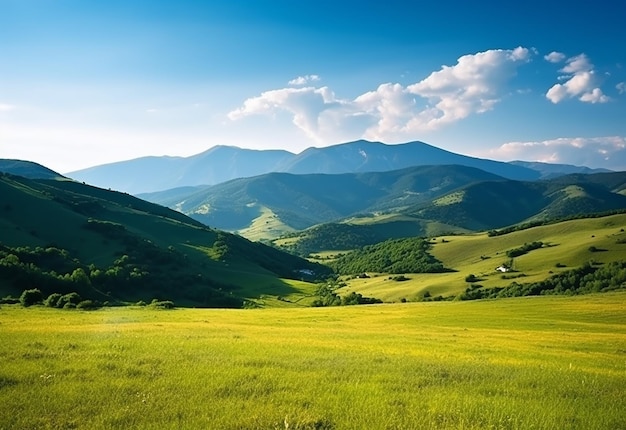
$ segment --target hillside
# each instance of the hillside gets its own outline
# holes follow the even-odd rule
[[[32,179],[59,179],[64,177],[62,175],[46,167],[34,162],[21,160],[7,159],[0,159],[0,172],[21,176]]]
[[[375,243],[386,239],[413,236],[427,236],[497,229],[520,223],[568,218],[585,214],[595,214],[626,210],[626,172],[568,175],[542,181],[513,181],[473,168],[461,166],[419,166],[395,171],[332,175],[317,174],[303,175],[276,173],[235,180],[209,187],[192,187],[139,195],[145,199],[173,208],[209,226],[239,233],[253,240],[273,240],[280,246],[302,255],[325,250],[342,250]],[[333,227],[323,227],[331,222]]]
[[[387,301],[418,300],[440,296],[446,297],[460,295],[473,283],[483,288],[505,287],[514,282],[524,285],[545,280],[552,276],[578,268],[592,261],[597,268],[612,262],[626,261],[626,213],[604,217],[579,219],[525,229],[498,236],[491,236],[486,233],[432,237],[428,253],[450,271],[446,273],[430,274],[405,274],[407,279],[399,282],[386,274],[378,274],[365,270],[371,277],[346,280],[348,286],[340,290],[343,295],[353,292]],[[529,251],[517,255],[511,252],[532,243],[542,243],[539,248],[528,247]],[[504,273],[496,269],[504,264],[510,271]]]
[[[473,184],[434,200],[427,204],[420,204],[403,211],[404,214],[425,219],[436,220],[467,229],[477,231],[498,228],[527,221],[563,218],[581,214],[588,214],[626,210],[626,197],[622,193],[626,184],[626,172],[613,172],[588,175],[569,175],[549,180],[530,182],[508,181],[490,181]]]
[[[255,239],[272,239],[294,230],[301,230],[317,224],[335,221],[360,214],[384,211],[396,211],[423,202],[427,202],[465,185],[482,181],[503,179],[495,175],[471,167],[447,166],[419,166],[394,171],[331,175],[321,174],[296,175],[284,173],[272,173],[251,178],[238,179],[206,188],[174,190],[164,192],[139,195],[145,199],[176,209],[195,219],[213,227],[242,233],[260,218],[268,226],[262,235],[259,231]]]
[[[68,177],[94,185],[135,194],[153,192],[188,186],[213,185],[234,179],[251,177],[273,172],[300,174],[329,174],[383,172],[416,166],[439,165],[458,165],[472,167],[509,179],[532,180],[540,178],[540,173],[524,166],[466,156],[446,151],[419,141],[392,145],[361,140],[320,148],[309,148],[299,154],[278,150],[254,150],[225,146],[216,146],[202,153],[189,157],[147,157],[103,165],[68,173]]]
[[[297,290],[296,283],[288,280],[311,276],[324,276],[328,269],[258,243],[252,243],[240,237],[209,228],[175,211],[127,195],[66,180],[32,180],[3,173],[0,177],[0,193],[3,197],[0,213],[0,295],[19,295],[23,289],[40,288],[45,294],[77,292],[83,297],[103,301],[148,301],[154,298],[173,300],[181,304],[197,306],[241,306],[244,300],[266,293],[289,295]]]

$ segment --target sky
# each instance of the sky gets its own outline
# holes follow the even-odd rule
[[[613,0],[567,2],[530,0],[514,4],[497,1],[333,1],[257,0],[253,1],[133,0],[0,0],[0,158],[32,160],[61,173],[144,156],[191,156],[221,144],[253,149],[284,149],[296,154],[311,146],[320,147],[361,139],[393,144],[419,140],[456,153],[504,161],[519,160],[551,162],[626,170],[626,30],[623,7]]]

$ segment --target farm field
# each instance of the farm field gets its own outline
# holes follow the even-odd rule
[[[347,307],[237,310],[179,309],[168,311],[139,307],[109,308],[88,312],[10,305],[0,306],[0,429],[172,429],[189,428],[250,429],[626,429],[626,292],[571,297],[549,296],[483,301],[413,303]]]
[[[508,286],[511,282],[526,283],[544,280],[554,274],[581,266],[591,260],[602,263],[626,259],[626,214],[574,220],[519,231],[500,236],[489,237],[486,233],[451,236],[441,236],[434,239],[430,253],[453,272],[434,274],[408,274],[409,281],[396,282],[387,274],[371,274],[370,278],[363,279],[357,278],[346,281],[348,286],[338,291],[343,295],[353,291],[388,302],[399,301],[404,298],[410,301],[418,299],[427,292],[432,296],[450,296],[462,293],[469,284],[464,280],[470,273],[480,279],[477,283],[485,287]],[[537,241],[543,242],[544,246],[513,259],[513,272],[505,274],[496,271],[497,267],[512,260],[506,256],[506,251]],[[590,252],[589,247],[595,247],[599,252]]]

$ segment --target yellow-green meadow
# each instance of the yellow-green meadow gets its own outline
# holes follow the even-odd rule
[[[626,429],[626,292],[582,296],[533,297],[487,301],[414,303],[328,308],[282,308],[242,310],[177,309],[169,311],[138,307],[109,308],[88,312],[13,305],[0,307],[0,429],[369,429]]]

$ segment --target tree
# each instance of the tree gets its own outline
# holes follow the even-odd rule
[[[42,292],[38,289],[31,289],[27,290],[24,290],[20,297],[20,303],[25,307],[37,304],[42,303],[43,298]]]
[[[57,305],[62,296],[62,294],[58,293],[51,293],[45,301],[44,304],[49,307],[57,307]]]
[[[472,283],[477,282],[478,280],[478,278],[473,274],[469,274],[469,275],[465,277],[465,282]]]

